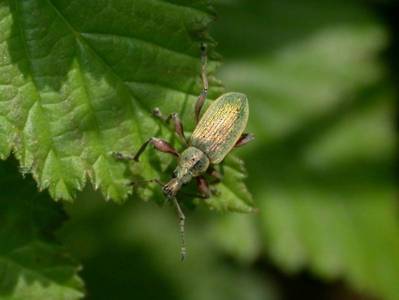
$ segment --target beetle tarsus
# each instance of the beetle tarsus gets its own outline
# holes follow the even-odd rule
[[[130,155],[127,155],[123,153],[119,152],[111,152],[111,154],[115,159],[120,160],[134,160],[134,157]]]
[[[188,145],[187,140],[184,134],[184,130],[182,121],[179,117],[178,113],[170,113],[168,117],[164,117],[161,111],[158,107],[157,107],[153,109],[152,114],[163,122],[167,124],[172,120],[173,121],[175,133],[176,133],[184,144],[184,145]]]
[[[210,191],[211,195],[216,196],[220,196],[221,194],[221,193],[218,189],[214,187],[210,187]]]
[[[207,172],[207,173],[212,179],[212,181],[210,181],[210,184],[215,184],[221,182],[223,178],[223,174],[219,171],[214,168],[214,166],[210,166],[210,167]]]
[[[186,146],[187,144],[187,140],[184,134],[184,131],[183,124],[180,118],[179,117],[178,113],[171,113],[166,120],[166,122],[169,122],[171,120],[173,121],[176,133],[184,143]]]
[[[201,93],[198,98],[195,107],[195,118],[196,124],[198,124],[200,117],[200,113],[208,94],[208,89],[207,68],[207,48],[206,43],[201,43],[201,73],[202,89]]]
[[[155,107],[152,112],[152,115],[162,120],[163,122],[165,119],[162,114],[161,110],[157,107]]]

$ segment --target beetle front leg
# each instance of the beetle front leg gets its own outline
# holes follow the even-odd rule
[[[135,186],[143,185],[146,184],[151,183],[155,183],[162,187],[164,186],[164,182],[163,184],[159,179],[150,179],[148,180],[134,181],[130,183],[130,185]]]
[[[195,119],[197,125],[200,117],[200,113],[206,99],[208,93],[208,89],[207,68],[207,48],[205,43],[201,43],[201,79],[203,87],[203,88],[196,102],[195,109]]]
[[[122,159],[133,160],[137,162],[138,162],[141,155],[145,150],[148,145],[148,144],[152,144],[156,150],[157,150],[164,153],[168,153],[173,155],[177,157],[179,156],[179,153],[174,148],[174,147],[164,140],[155,137],[151,137],[153,138],[148,139],[139,149],[135,156],[133,156],[125,155],[119,152],[113,152],[113,156],[117,159]]]
[[[207,180],[202,176],[197,176],[199,177],[196,177],[197,188],[201,197],[203,198],[207,198],[211,197],[212,193],[209,187]]]
[[[221,182],[223,178],[223,176],[221,172],[220,172],[212,166],[211,165],[208,169],[207,174],[212,177],[213,181],[212,180],[211,184],[215,184]]]
[[[236,143],[234,147],[235,148],[241,147],[242,146],[250,142],[255,139],[254,135],[253,135],[250,133],[243,133]]]
[[[195,195],[198,197],[198,196],[204,199],[210,198],[211,196],[216,195],[216,196],[220,194],[220,192],[215,188],[211,188],[209,185],[208,181],[202,176],[197,176],[199,177],[196,177],[197,188],[199,192],[199,195]]]
[[[184,134],[183,124],[177,113],[171,113],[168,117],[164,117],[162,113],[159,108],[155,108],[153,111],[153,115],[161,120],[167,124],[172,120],[174,125],[176,134],[178,135],[183,142],[187,145],[187,140]]]

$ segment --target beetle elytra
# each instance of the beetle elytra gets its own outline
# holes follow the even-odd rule
[[[134,156],[128,156],[118,152],[113,153],[116,158],[138,161],[148,144],[152,144],[156,150],[174,155],[178,158],[178,163],[169,182],[163,184],[157,179],[148,181],[160,184],[166,197],[173,202],[176,207],[180,220],[180,230],[182,242],[181,251],[181,260],[185,257],[186,251],[184,243],[184,231],[185,217],[176,197],[182,186],[195,178],[200,195],[205,198],[212,195],[204,174],[209,173],[217,179],[221,177],[212,166],[220,163],[232,149],[243,145],[253,140],[253,135],[244,132],[248,121],[249,109],[247,97],[241,93],[230,92],[222,95],[212,102],[200,119],[200,113],[208,92],[208,83],[206,69],[207,62],[206,45],[201,44],[201,78],[203,87],[195,106],[195,116],[196,126],[190,138],[186,139],[182,124],[177,113],[173,113],[165,118],[157,107],[152,114],[167,123],[174,122],[175,132],[187,147],[181,154],[166,141],[160,138],[152,137],[145,142]]]

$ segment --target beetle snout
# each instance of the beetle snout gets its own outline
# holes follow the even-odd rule
[[[180,181],[178,179],[174,178],[164,185],[162,189],[164,194],[168,197],[166,198],[171,198],[175,197],[175,196],[180,189],[181,185]]]

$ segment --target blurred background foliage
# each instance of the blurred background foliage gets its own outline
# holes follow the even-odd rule
[[[237,152],[246,162],[249,175],[247,182],[260,210],[258,214],[221,214],[207,212],[201,208],[188,212],[187,236],[188,258],[183,264],[179,261],[177,221],[173,207],[129,201],[123,206],[104,202],[99,195],[87,189],[75,203],[65,205],[70,218],[58,232],[58,237],[84,265],[81,275],[86,285],[87,299],[289,299],[399,299],[399,230],[397,192],[394,170],[396,145],[395,116],[396,101],[394,56],[397,31],[390,22],[394,15],[395,3],[390,1],[244,0],[218,0],[216,7],[218,18],[213,24],[212,35],[219,44],[218,51],[225,59],[218,73],[227,90],[244,92],[249,96],[251,112],[249,128],[257,137],[256,141]]]
[[[395,121],[395,92],[389,52],[394,38],[387,14],[389,2],[299,0],[295,1],[219,0],[216,7],[219,16],[213,26],[213,36],[219,43],[218,51],[225,57],[219,75],[228,91],[240,91],[249,94],[251,112],[249,130],[256,135],[257,141],[237,152],[246,160],[249,176],[247,182],[261,213],[256,215],[212,214],[199,210],[189,213],[187,230],[189,253],[188,260],[182,265],[178,260],[178,241],[176,220],[173,209],[131,201],[123,208],[90,199],[98,197],[89,193],[68,208],[71,218],[62,231],[61,236],[85,265],[82,275],[86,282],[89,299],[159,298],[174,299],[399,299],[399,231],[397,199],[393,166],[396,142]]]
[[[398,211],[393,166],[395,149],[394,106],[394,92],[389,62],[382,55],[393,41],[385,20],[376,11],[376,3],[355,1],[308,1],[299,1],[227,1],[220,4],[221,22],[215,26],[215,35],[227,63],[221,68],[221,78],[228,89],[245,91],[251,100],[252,111],[250,128],[258,138],[257,143],[244,150],[250,177],[248,183],[260,208],[259,228],[264,252],[278,267],[287,272],[294,272],[305,269],[311,270],[313,274],[327,280],[344,279],[355,288],[365,293],[371,292],[387,299],[399,299],[399,250]]]

